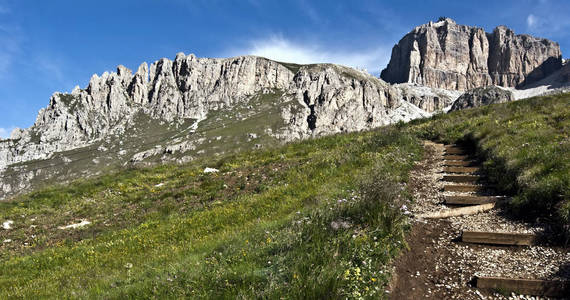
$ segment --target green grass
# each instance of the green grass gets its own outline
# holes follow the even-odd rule
[[[67,186],[54,186],[0,204],[0,218],[14,220],[14,230],[0,231],[0,239],[13,242],[0,244],[0,298],[177,298],[181,297],[212,298],[336,298],[381,297],[389,277],[387,264],[403,245],[403,236],[406,223],[399,211],[400,202],[408,198],[405,187],[408,171],[421,156],[422,147],[413,136],[400,133],[392,127],[365,133],[339,135],[290,144],[270,150],[245,152],[220,159],[206,158],[184,166],[167,165],[144,169],[133,169],[88,180],[79,180]],[[74,223],[86,218],[93,223],[81,229],[61,230],[58,226]],[[220,173],[204,174],[201,170],[206,166],[220,168]]]
[[[472,109],[361,133],[345,134],[293,143],[260,151],[243,151],[219,157],[207,155],[183,166],[165,165],[152,168],[132,168],[94,178],[42,189],[0,204],[0,219],[14,221],[13,230],[0,230],[0,240],[13,240],[0,245],[0,298],[239,298],[381,298],[389,277],[389,262],[404,245],[403,237],[408,224],[398,209],[410,196],[405,188],[409,171],[422,154],[421,139],[433,139],[451,143],[460,142],[473,147],[484,161],[485,171],[501,192],[514,196],[509,209],[526,218],[545,217],[559,225],[567,225],[570,218],[569,182],[570,166],[569,131],[570,95],[558,95]],[[222,148],[237,134],[258,133],[264,142],[263,132],[255,132],[258,122],[243,122],[220,112],[203,121],[199,135],[208,140],[210,146]],[[271,106],[282,95],[277,91],[251,100],[262,111],[277,113],[286,102]],[[83,218],[93,223],[81,229],[61,230],[59,226],[75,223]],[[271,128],[280,126],[273,118],[260,116],[262,123]],[[204,167],[218,167],[219,173],[203,174]],[[235,111],[245,116],[252,109],[238,106]],[[220,120],[229,125],[219,128],[213,126]],[[258,141],[245,142],[242,151]]]
[[[462,142],[476,149],[480,158],[484,159],[484,170],[500,192],[513,196],[513,200],[508,207],[518,216],[532,220],[538,217],[549,220],[561,228],[570,223],[570,93],[552,96],[538,97],[510,103],[493,105],[436,116],[428,120],[418,120],[406,128],[406,132],[413,132],[421,138],[435,139],[450,143]]]

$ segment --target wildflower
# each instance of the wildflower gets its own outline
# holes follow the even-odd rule
[[[376,278],[371,278],[372,283],[373,282],[376,282]]]
[[[295,272],[293,275],[293,279],[297,279],[298,277],[298,276]]]

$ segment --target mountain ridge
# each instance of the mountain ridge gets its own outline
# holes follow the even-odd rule
[[[85,88],[76,87],[71,93],[53,93],[48,106],[39,111],[35,124],[29,128],[14,130],[10,139],[0,140],[0,175],[12,174],[0,182],[0,199],[7,195],[31,188],[36,184],[47,184],[56,178],[60,181],[79,176],[98,174],[112,167],[123,167],[129,164],[160,162],[185,162],[204,155],[219,155],[242,149],[256,149],[290,141],[337,133],[367,130],[396,122],[428,117],[437,112],[446,112],[463,92],[446,85],[451,81],[458,83],[457,77],[446,77],[446,84],[422,85],[415,80],[391,85],[382,79],[352,68],[328,63],[303,65],[276,61],[258,56],[247,55],[228,58],[202,58],[180,52],[172,59],[162,58],[150,64],[143,62],[135,71],[119,65],[116,71],[93,75]],[[425,30],[431,35],[436,28],[476,28],[457,24],[449,18],[435,24],[431,22],[417,27],[412,31]],[[425,57],[435,57],[442,61],[457,59],[453,56],[446,56],[446,34]],[[514,92],[517,99],[543,92],[551,92],[549,87],[539,86],[536,91]],[[567,64],[553,73],[542,73],[551,77],[555,75],[563,79],[556,87],[565,86]],[[485,86],[491,82],[473,81],[473,86]],[[44,165],[64,166],[58,169],[51,170]],[[498,27],[503,32],[511,34],[506,28]],[[79,164],[73,159],[79,155]],[[406,67],[398,66],[405,72]]]

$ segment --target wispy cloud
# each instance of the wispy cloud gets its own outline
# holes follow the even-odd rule
[[[10,67],[13,63],[16,58],[21,52],[21,45],[23,37],[22,31],[20,26],[0,21],[0,79],[4,78],[8,73]],[[3,7],[0,3],[0,15],[2,12]],[[4,13],[8,13],[8,11],[4,10]]]
[[[34,58],[35,64],[35,68],[44,76],[53,80],[58,83],[69,87],[72,83],[65,75],[63,69],[66,64],[64,60],[59,58],[43,55],[39,55]]]
[[[536,27],[539,21],[539,19],[535,16],[533,14],[529,14],[526,19],[527,27],[530,29],[532,29]]]
[[[383,47],[379,47],[363,50],[359,48],[351,50],[347,49],[339,50],[331,50],[332,47],[316,44],[307,44],[295,42],[278,35],[274,35],[264,39],[252,40],[245,49],[235,49],[229,54],[233,56],[246,54],[260,56],[279,61],[304,64],[315,63],[334,63],[356,68],[366,68],[371,74],[376,74],[388,63],[390,51]]]
[[[9,138],[12,131],[13,130],[16,128],[12,126],[13,127],[5,128],[0,127],[0,138]]]
[[[534,0],[530,2],[529,10],[532,12],[526,15],[526,22],[527,28],[532,34],[545,35],[553,38],[558,37],[567,36],[570,29],[570,19],[567,18],[566,13],[570,7],[569,3],[565,1]]]

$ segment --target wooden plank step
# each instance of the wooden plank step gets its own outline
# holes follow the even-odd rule
[[[568,297],[570,294],[570,281],[552,280],[519,279],[494,277],[476,277],[476,282],[477,288],[499,290],[509,293],[514,292],[518,294],[535,296],[556,297]]]
[[[442,180],[444,181],[453,182],[470,183],[474,183],[480,180],[482,176],[474,175],[444,175]]]
[[[424,214],[416,215],[417,218],[428,218],[432,219],[437,218],[444,218],[475,214],[493,209],[496,203],[489,203],[485,204],[477,205],[465,207],[449,209],[439,212],[428,213]]]
[[[476,205],[489,203],[493,203],[497,202],[497,198],[495,197],[481,196],[445,196],[445,204],[454,205]]]
[[[449,148],[460,147],[456,144],[445,144],[444,146],[445,148]]]
[[[444,159],[447,160],[464,160],[468,159],[468,156],[466,155],[444,155]]]
[[[446,154],[451,155],[449,154],[463,155],[468,154],[466,153],[468,152],[461,148],[459,148],[455,147],[457,148],[446,148],[445,151]]]
[[[444,187],[444,191],[449,192],[481,192],[485,190],[482,186],[472,185],[445,185]]]
[[[449,173],[471,173],[479,171],[481,169],[478,167],[444,167],[443,171]]]
[[[527,246],[535,244],[537,240],[536,234],[516,233],[488,232],[472,231],[463,231],[462,236],[462,241],[468,243],[484,244],[499,245],[522,245]]]
[[[474,161],[456,160],[445,160],[444,162],[444,166],[472,166],[476,164],[476,162]]]

